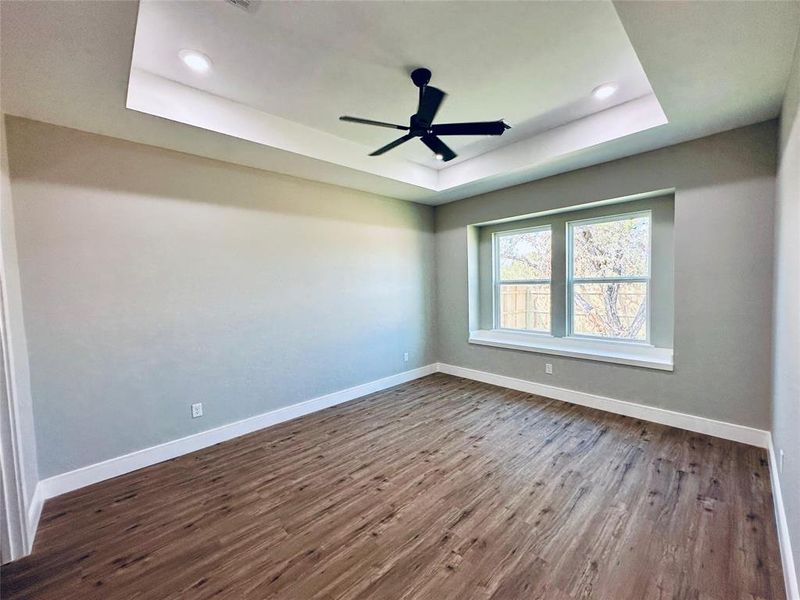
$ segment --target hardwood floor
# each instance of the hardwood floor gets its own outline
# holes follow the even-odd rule
[[[625,600],[684,598],[698,600],[784,599],[766,453],[756,448],[448,376],[437,374],[53,499],[45,507],[33,555],[2,568],[2,598],[83,599],[242,598],[323,599],[592,599]]]

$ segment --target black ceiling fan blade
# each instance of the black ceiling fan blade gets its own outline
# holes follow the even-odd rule
[[[369,156],[377,156],[383,154],[388,151],[415,137],[416,136],[410,135],[406,135],[401,137],[371,153]]]
[[[502,135],[509,126],[502,121],[480,122],[473,122],[442,124],[431,125],[430,129],[434,135]]]
[[[372,120],[349,116],[341,116],[338,118],[342,121],[357,123],[361,124],[378,126],[383,127],[407,131],[410,127],[395,124]]]
[[[452,149],[447,146],[444,142],[434,135],[429,134],[421,137],[422,142],[437,155],[441,155],[443,161],[446,162],[453,159],[458,156]]]
[[[437,113],[446,94],[439,89],[431,86],[425,86],[422,91],[416,116],[418,123],[424,126],[429,126]]]

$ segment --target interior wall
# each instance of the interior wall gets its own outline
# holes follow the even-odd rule
[[[772,424],[773,442],[776,454],[784,451],[783,471],[779,476],[795,564],[795,571],[800,575],[800,444],[797,437],[800,432],[800,45],[799,43],[781,117],[781,151],[777,177],[775,251],[775,284],[773,366],[773,407]]]
[[[14,221],[14,212],[10,182],[5,117],[0,113],[0,279],[3,313],[4,359],[3,378],[2,434],[0,436],[4,460],[15,461],[20,476],[18,493],[22,495],[22,510],[26,513],[32,503],[38,479],[36,443],[29,370],[28,348],[22,306],[21,289]],[[6,531],[3,542],[3,560],[7,558],[12,549],[6,545],[11,540]],[[18,431],[16,454],[12,448],[12,426]],[[16,519],[19,515],[9,513],[9,517]],[[13,407],[7,401],[13,397]],[[27,520],[27,513],[21,517]],[[27,540],[21,540],[24,546]]]
[[[461,366],[762,429],[770,429],[771,318],[773,227],[777,124],[772,121],[486,194],[438,207],[436,213],[436,247],[438,304],[437,337],[439,362]],[[467,257],[468,225],[675,187],[675,276],[674,373],[469,344],[468,294]],[[554,374],[545,375],[544,363],[553,363]]]
[[[39,470],[43,478],[433,362],[433,208],[16,118],[8,121],[9,155],[39,454]],[[190,419],[190,404],[203,402],[205,417]]]

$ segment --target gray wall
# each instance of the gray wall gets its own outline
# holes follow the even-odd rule
[[[432,208],[20,119],[8,119],[11,176],[41,475],[46,477],[432,362],[433,212]],[[190,403],[204,402],[205,417],[190,419]]]
[[[14,215],[9,175],[5,121],[4,116],[0,112],[0,253],[2,289],[5,321],[4,325],[7,344],[9,373],[8,390],[15,397],[16,413],[16,425],[21,436],[21,446],[16,450],[22,477],[22,488],[23,502],[26,508],[30,506],[38,479],[36,445],[29,371],[28,350],[23,316],[20,280],[14,224]],[[4,406],[2,410],[2,433],[0,437],[5,457],[10,456],[10,420],[6,411],[8,407]],[[4,557],[8,551],[4,538]]]
[[[437,360],[765,429],[769,428],[774,173],[776,168],[776,122],[765,123],[438,207],[434,253],[433,212],[430,208],[19,119],[9,119],[9,148],[41,475],[45,477]],[[675,192],[675,373],[669,373],[467,344],[467,225],[671,187]],[[207,416],[190,420],[189,403],[202,400]],[[554,363],[555,375],[544,376],[544,361]],[[440,315],[434,331],[434,300]]]
[[[773,224],[777,123],[768,122],[444,205],[436,210],[437,312],[437,357],[442,362],[764,429],[770,427],[770,373]],[[467,227],[471,224],[564,207],[675,187],[675,316],[674,335],[675,369],[673,373],[468,344]],[[544,362],[553,363],[554,375],[544,375]]]
[[[794,556],[796,572],[800,575],[800,443],[797,438],[800,433],[800,44],[799,44],[782,114],[781,143],[782,149],[778,173],[778,192],[776,196],[775,276],[774,334],[773,357],[774,362],[772,431],[776,455],[782,449],[785,453],[783,473],[780,477],[782,494],[788,522]]]

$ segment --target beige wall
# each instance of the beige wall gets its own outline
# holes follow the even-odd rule
[[[784,451],[784,467],[780,480],[794,556],[796,572],[800,575],[800,443],[798,439],[800,432],[800,44],[798,44],[794,66],[781,116],[781,153],[778,174],[778,189],[776,197],[775,274],[773,370],[773,405],[772,426],[774,447],[777,455]]]
[[[442,362],[763,429],[770,428],[770,372],[773,227],[777,123],[767,122],[444,205],[436,211],[437,312],[437,359]],[[469,325],[468,290],[468,225],[660,190],[674,188],[674,278],[675,292],[674,351],[675,369],[673,373],[626,366],[468,344]],[[544,362],[553,363],[554,375],[545,375]]]
[[[432,362],[431,332],[433,313],[433,212],[432,208],[20,119],[8,120],[11,174],[41,473],[46,477]],[[204,402],[205,417],[190,419],[190,403]]]

